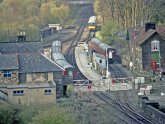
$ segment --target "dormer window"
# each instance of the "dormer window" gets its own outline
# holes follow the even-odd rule
[[[159,51],[160,47],[160,42],[156,40],[155,40],[151,42],[151,51]]]

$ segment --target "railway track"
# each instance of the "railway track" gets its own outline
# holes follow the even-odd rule
[[[136,113],[133,109],[132,111],[132,107],[130,110],[130,107],[124,105],[118,101],[111,97],[105,93],[101,92],[95,92],[94,94],[101,99],[107,103],[108,105],[113,106],[114,110],[115,109],[117,110],[113,112],[116,112],[118,116],[123,117],[121,118],[125,119],[126,122],[130,124],[154,124],[154,123],[145,117],[141,115],[138,113]]]
[[[109,71],[111,72],[111,76],[114,78],[121,78],[128,77],[128,74],[123,70],[121,66],[114,64],[110,64],[109,67]]]
[[[63,46],[65,45],[66,51],[65,52],[65,57],[67,61],[75,67],[78,73],[76,74],[79,76],[74,78],[86,80],[87,79],[79,70],[76,63],[74,50],[75,50],[76,45],[77,47],[78,42],[80,42],[81,38],[82,35],[87,23],[87,20],[84,19],[89,18],[90,14],[89,16],[89,11],[90,7],[88,8],[87,8],[85,13],[83,17],[83,19],[86,21],[82,21],[82,22],[79,27],[76,34],[72,39],[68,40],[69,41],[65,44],[64,43]],[[88,37],[87,38],[88,40]]]
[[[135,110],[134,109],[129,102],[128,99],[127,91],[116,91],[116,100],[122,104],[123,105],[135,112],[137,111]]]
[[[75,103],[81,103],[81,106],[75,108],[79,109],[80,113],[78,112],[79,115],[83,117],[83,112],[81,111],[85,109],[85,112],[88,113],[88,112],[90,113],[92,107],[97,112],[97,116],[93,115],[93,111],[89,118],[85,118],[90,120],[92,119],[92,122],[90,123],[98,124],[102,124],[100,123],[107,124],[118,124],[120,123],[125,124],[129,124],[125,119],[117,115],[119,114],[113,111],[113,107],[112,106],[108,106],[106,102],[100,99],[95,95],[94,96],[93,92],[84,92],[80,90],[79,91],[76,96],[77,98],[76,97],[77,102]],[[81,100],[83,99],[88,99],[86,100]],[[94,120],[91,118],[95,118],[95,120]],[[97,118],[100,118],[98,121]],[[78,104],[75,105],[78,106]]]

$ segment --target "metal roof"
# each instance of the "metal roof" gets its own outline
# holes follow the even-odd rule
[[[52,53],[52,54],[54,62],[61,66],[63,69],[70,68],[75,68],[69,63],[68,63],[62,53],[58,52],[56,52]]]
[[[96,38],[92,38],[91,41],[92,42],[99,46],[103,49],[105,50],[109,48],[113,48],[112,47],[105,43],[104,43],[100,40]]]
[[[57,47],[61,46],[61,41],[56,40],[58,41],[53,41],[52,43],[52,47],[59,46]]]
[[[96,38],[92,38],[91,41],[92,42],[98,45],[99,44],[102,42],[100,40]]]
[[[61,43],[61,41],[53,41],[52,44],[52,50],[53,54],[55,52],[61,52],[61,46],[62,48]]]
[[[72,65],[67,62],[65,58],[61,52],[61,41],[53,41],[52,44],[52,56],[55,63],[56,63],[64,69],[69,68],[74,68]]]

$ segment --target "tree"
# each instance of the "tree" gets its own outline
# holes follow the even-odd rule
[[[109,44],[111,44],[114,39],[115,41],[116,32],[118,29],[118,25],[116,23],[110,22],[108,23],[107,23],[101,27],[101,34],[103,41],[105,41]]]
[[[19,109],[16,107],[15,107],[8,105],[1,105],[0,108],[0,124],[22,124],[22,122],[21,118],[19,114]]]
[[[160,23],[160,22],[162,23],[165,18],[164,14],[165,10],[163,8],[165,7],[165,3],[164,0],[95,0],[94,9],[98,17],[100,17],[102,21],[102,24],[104,24],[107,22],[111,21],[119,24],[120,28],[127,29],[125,28],[132,27],[141,26],[145,23],[149,21],[152,21]]]
[[[44,28],[42,27],[48,26],[49,23],[63,23],[64,19],[69,15],[70,11],[70,7],[67,5],[65,5],[61,4],[57,6],[56,2],[53,0],[34,0],[2,0],[4,1],[0,1],[0,17],[1,15],[0,22],[0,29],[1,27],[0,36],[0,41],[4,41],[13,40],[15,39],[16,35],[22,31],[27,31],[28,28],[29,30],[29,24],[31,29],[32,25],[37,29]],[[26,34],[31,35],[26,37],[28,37],[35,38],[30,40],[34,40],[39,36],[35,35],[39,33],[39,30],[35,30],[37,31],[34,36],[34,33],[26,32]]]

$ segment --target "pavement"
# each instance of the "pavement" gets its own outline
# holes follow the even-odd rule
[[[89,60],[87,54],[84,50],[84,46],[83,44],[79,44],[75,49],[75,56],[77,64],[77,65],[79,69],[83,74],[85,76],[90,80],[93,82],[90,89],[89,90],[88,86],[84,86],[80,85],[81,86],[75,86],[75,92],[76,90],[89,91],[107,91],[111,90],[109,91],[124,90],[128,90],[132,89],[132,85],[130,84],[123,83],[117,84],[112,84],[112,79],[108,78],[109,79],[103,79],[101,75],[96,72],[97,71],[91,68],[93,67],[89,64]]]

